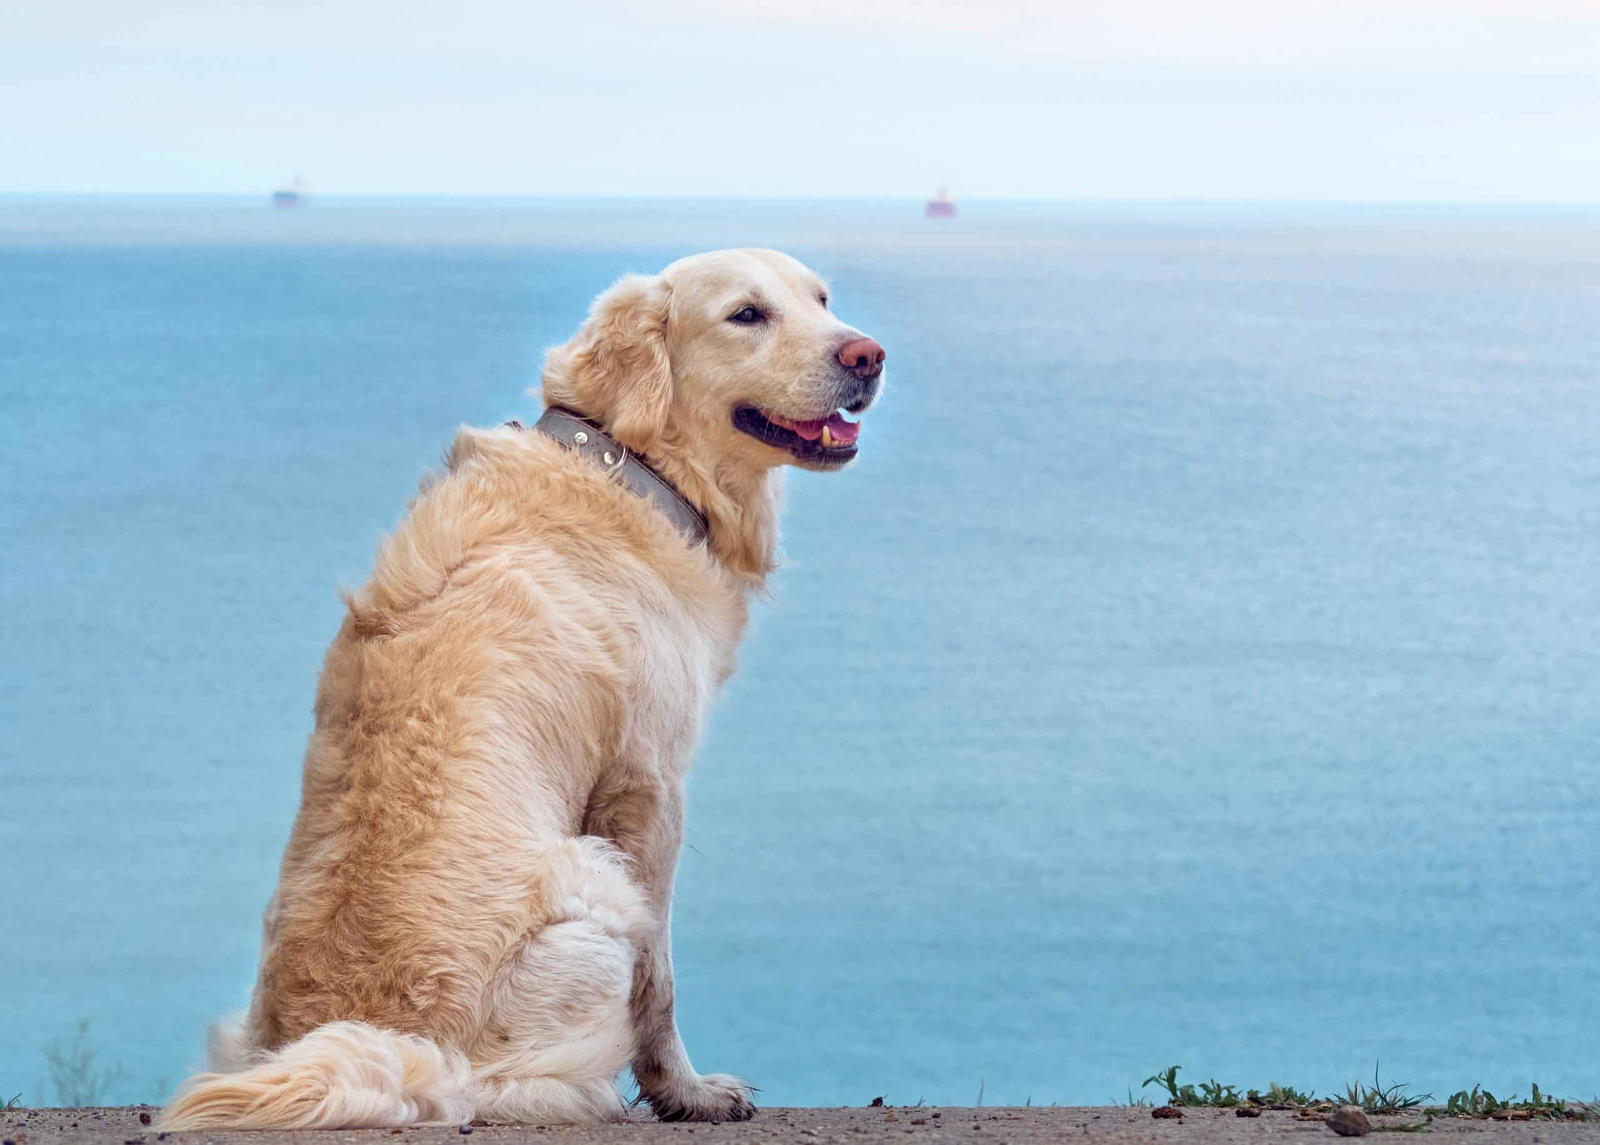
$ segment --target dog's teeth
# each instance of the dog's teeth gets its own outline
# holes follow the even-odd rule
[[[833,447],[835,442],[829,426],[824,425],[821,432],[821,444],[825,447]]]

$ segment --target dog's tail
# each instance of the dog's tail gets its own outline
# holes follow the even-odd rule
[[[419,1036],[393,1032],[361,1022],[343,1021],[320,1026],[291,1044],[235,1072],[199,1074],[184,1084],[161,1115],[159,1127],[165,1131],[212,1128],[263,1129],[363,1128],[401,1126],[423,1122],[464,1123],[473,1118],[476,1086],[465,1056]],[[218,1065],[242,1064],[219,1055]]]

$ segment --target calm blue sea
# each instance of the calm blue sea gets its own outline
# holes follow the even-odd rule
[[[865,424],[863,458],[844,474],[793,476],[781,572],[699,759],[676,918],[683,1033],[700,1068],[740,1072],[773,1104],[892,1102],[1106,1103],[1168,1063],[1249,1086],[1276,1081],[1325,1090],[1373,1072],[1440,1094],[1464,1084],[1590,1098],[1600,1083],[1600,210],[969,204],[958,221],[927,222],[914,202],[327,201],[276,214],[255,200],[0,200],[0,1096],[54,1101],[42,1051],[86,1020],[114,1101],[156,1100],[198,1060],[204,1025],[248,997],[262,911],[292,814],[318,664],[351,584],[459,424],[528,416],[541,348],[564,339],[609,280],[705,247],[784,247],[833,278],[837,309],[890,348],[890,389]]]

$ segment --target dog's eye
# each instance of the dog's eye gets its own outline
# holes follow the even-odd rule
[[[740,310],[729,316],[728,320],[740,324],[754,324],[765,320],[766,316],[763,312],[754,306],[746,306]]]
[[[824,293],[819,294],[818,298],[821,305],[826,308],[830,297],[824,292]]]

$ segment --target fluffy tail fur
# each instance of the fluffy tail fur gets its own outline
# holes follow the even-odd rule
[[[406,1125],[421,1122],[466,1122],[474,1116],[474,1083],[465,1056],[418,1036],[396,1033],[360,1022],[346,1021],[325,1025],[240,1072],[199,1074],[183,1085],[161,1117],[162,1130],[213,1128],[260,1129],[364,1128]]]

